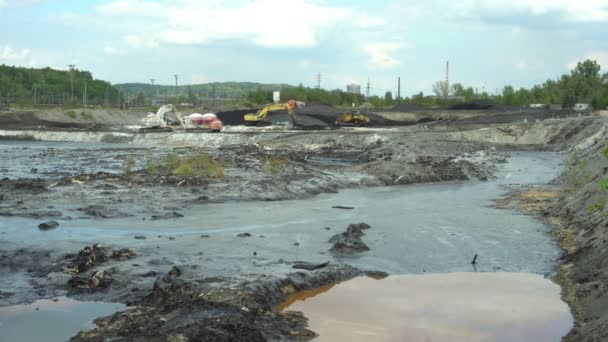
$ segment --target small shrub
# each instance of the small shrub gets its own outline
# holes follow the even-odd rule
[[[82,112],[81,110],[80,115],[83,119],[91,121],[92,119],[93,121],[93,115],[91,113],[83,111]]]
[[[574,151],[571,155],[566,162],[566,179],[571,191],[574,192],[578,190],[582,186],[587,183],[591,181],[592,177],[591,173],[588,169],[587,162],[580,158],[577,151]]]
[[[595,212],[603,210],[608,202],[608,197],[604,197],[593,204],[588,206],[587,209],[588,214],[591,214]]]
[[[172,171],[173,174],[186,178],[193,177],[195,174],[194,170],[191,164],[185,162],[180,164],[177,168]]]
[[[72,119],[75,119],[77,115],[75,111],[74,110],[70,110],[65,113],[65,115]]]
[[[147,152],[149,153],[146,153],[146,158],[145,162],[146,172],[151,175],[153,175],[157,173],[157,165],[151,153]]]
[[[170,172],[175,169],[179,166],[180,160],[178,156],[174,153],[168,153],[164,158],[164,159],[161,164],[167,172]]]
[[[125,163],[124,171],[124,175],[127,177],[131,177],[133,169],[135,166],[135,158],[132,156],[128,156]]]
[[[267,157],[265,161],[263,166],[263,170],[266,172],[274,173],[279,172],[285,169],[289,164],[289,159],[281,157]]]
[[[212,179],[224,179],[224,167],[222,163],[213,159],[209,154],[203,152],[189,157],[180,157],[173,153],[168,154],[164,159],[162,163],[162,166],[166,172],[186,178],[193,177]]]

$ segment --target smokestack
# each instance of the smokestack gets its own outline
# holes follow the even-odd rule
[[[397,97],[398,101],[401,97],[400,92],[401,94],[400,89],[401,91],[400,81],[400,77],[398,77],[398,84]]]

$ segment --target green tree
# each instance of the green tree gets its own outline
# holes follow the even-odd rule
[[[455,96],[465,96],[465,87],[460,83],[453,83],[450,88],[450,92]]]
[[[392,93],[391,91],[387,91],[385,94],[384,101],[386,106],[389,106],[393,104],[394,103]]]
[[[515,103],[515,91],[513,87],[509,85],[505,85],[502,91],[502,96],[503,104],[510,105],[514,105]]]

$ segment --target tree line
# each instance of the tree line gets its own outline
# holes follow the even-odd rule
[[[94,79],[90,72],[82,70],[65,71],[52,69],[48,67],[40,69],[0,65],[0,103],[6,103],[22,105],[57,106],[81,106],[86,99],[87,105],[120,105],[123,97],[119,90],[106,81]]]
[[[245,104],[251,106],[269,103],[273,102],[273,91],[280,91],[282,101],[293,100],[308,102],[316,102],[323,103],[335,106],[350,106],[355,103],[356,107],[365,103],[365,97],[361,94],[357,94],[349,93],[340,89],[328,90],[300,86],[283,86],[279,88],[269,89],[258,88],[248,93],[245,99]]]
[[[532,104],[538,104],[546,106],[557,104],[561,105],[565,108],[571,108],[577,103],[584,103],[589,104],[595,109],[606,109],[608,105],[608,72],[601,74],[601,67],[596,61],[588,59],[577,63],[576,67],[568,73],[555,80],[549,79],[543,83],[529,88],[516,88],[510,85],[505,85],[500,94],[491,95],[486,92],[479,93],[471,87],[465,87],[459,83],[455,83],[448,88],[445,81],[437,81],[432,88],[436,96],[432,97],[424,97],[422,93],[412,98],[413,103],[417,101],[429,104],[444,104],[448,102],[456,102],[460,101],[469,102],[482,99],[505,105],[520,106],[528,106]]]

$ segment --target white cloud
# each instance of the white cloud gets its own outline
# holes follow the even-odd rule
[[[520,70],[524,70],[528,68],[529,67],[529,63],[525,60],[519,60],[515,65],[516,68]]]
[[[4,46],[0,51],[0,61],[13,62],[18,61],[16,62],[21,62],[29,58],[31,53],[30,49],[23,49],[15,50],[9,46]]]
[[[474,20],[486,17],[502,17],[528,15],[535,17],[554,15],[563,21],[580,23],[591,22],[608,22],[608,0],[582,0],[578,1],[566,0],[494,0],[490,1],[482,0],[449,1],[443,0],[427,0],[427,1],[406,6],[408,8],[402,10],[395,6],[400,13],[411,18],[435,18],[439,15],[445,18]]]
[[[0,0],[0,10],[1,10],[8,7],[8,2],[5,0]]]
[[[8,45],[0,46],[0,64],[14,65],[18,66],[31,67],[35,67],[51,65],[55,62],[55,58],[52,56],[39,53],[36,55],[33,54],[31,50],[27,48],[23,48],[15,49]]]
[[[319,35],[322,30],[340,25],[347,25],[361,29],[377,27],[385,22],[381,19],[365,14],[358,14],[354,8],[332,6],[316,0],[255,0],[236,6],[227,0],[198,1],[192,0],[168,0],[164,2],[154,2],[142,0],[118,0],[97,7],[97,11],[104,15],[114,17],[127,17],[132,20],[155,16],[153,26],[160,27],[152,30],[142,26],[147,40],[155,43],[147,47],[154,47],[158,42],[182,45],[206,44],[222,40],[245,40],[257,45],[268,47],[309,47],[317,44]],[[139,45],[131,40],[130,45]]]
[[[310,60],[303,60],[298,63],[298,67],[305,69],[311,67],[312,63]]]
[[[374,43],[366,45],[365,49],[369,56],[369,65],[374,68],[381,69],[387,69],[395,67],[399,65],[400,61],[393,57],[392,55],[400,50],[405,47],[403,44],[391,42],[386,42],[382,43]]]
[[[155,37],[146,37],[143,35],[138,35],[130,34],[123,36],[122,40],[125,45],[130,48],[137,48],[135,49],[144,48],[154,48],[158,46]]]
[[[141,0],[117,0],[105,4],[99,5],[95,8],[99,13],[110,16],[123,16],[148,17],[152,17],[156,16],[161,17],[165,15],[167,11],[166,4],[151,1]]]

